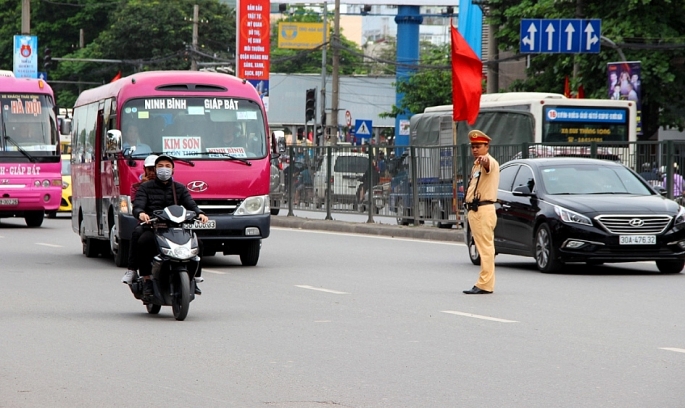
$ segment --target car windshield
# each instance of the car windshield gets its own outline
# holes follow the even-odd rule
[[[552,165],[541,168],[542,182],[546,191],[550,194],[555,195],[598,194],[616,194],[649,195],[654,194],[643,183],[640,179],[625,167],[615,166],[606,166],[593,164]]]
[[[357,173],[365,173],[369,166],[369,161],[368,157],[364,156],[338,156],[335,161],[334,170],[332,170],[336,172]]]

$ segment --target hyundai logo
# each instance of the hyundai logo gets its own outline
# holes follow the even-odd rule
[[[644,226],[644,222],[642,219],[634,218],[629,221],[629,225],[633,227],[640,227]]]
[[[192,192],[203,192],[207,190],[208,189],[208,185],[206,182],[202,181],[192,181],[187,184],[187,188]]]

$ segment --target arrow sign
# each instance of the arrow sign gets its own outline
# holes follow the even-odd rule
[[[564,33],[561,44],[561,52],[570,53],[579,53],[581,50],[581,30],[582,20],[576,19],[561,19],[561,27]]]
[[[535,34],[540,31],[541,25],[541,20],[537,19],[522,19],[520,29],[520,52],[525,53],[535,53],[540,52],[540,37]]]
[[[600,46],[601,24],[601,19],[592,19],[590,20],[583,20],[584,33],[582,37],[581,52],[598,53],[600,52]]]
[[[560,39],[561,33],[560,20],[545,19],[547,20],[542,20],[542,26],[544,29],[545,35],[544,33],[545,38],[543,40],[544,44],[542,52],[546,52],[557,53],[560,51]]]
[[[551,50],[553,49],[553,45],[554,33],[556,31],[553,25],[553,24],[550,23],[547,27],[545,31],[547,34],[547,50]]]

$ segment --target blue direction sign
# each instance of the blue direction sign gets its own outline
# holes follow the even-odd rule
[[[355,134],[357,138],[370,138],[372,134],[372,120],[365,120],[357,119],[355,122]]]
[[[585,20],[579,19],[522,19],[520,29],[520,53],[597,53],[600,51],[601,19],[593,19]]]

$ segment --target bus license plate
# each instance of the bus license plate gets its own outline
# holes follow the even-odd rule
[[[184,228],[189,229],[216,229],[216,221],[214,220],[208,220],[207,223],[203,224],[200,220],[197,220],[193,223],[188,223],[184,224]]]
[[[621,235],[619,238],[619,243],[622,245],[656,245],[656,235]]]
[[[19,201],[18,199],[0,199],[0,205],[18,205]]]

